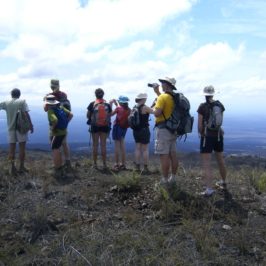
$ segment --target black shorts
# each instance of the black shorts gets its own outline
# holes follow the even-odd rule
[[[213,151],[218,152],[223,152],[224,148],[224,145],[223,136],[220,136],[218,139],[218,136],[208,136],[204,137],[201,137],[200,146],[200,153],[212,153]]]
[[[50,138],[51,142],[51,146],[52,150],[57,149],[59,149],[61,147],[64,140],[66,136],[67,135],[64,135],[60,136],[51,136]]]
[[[110,127],[106,126],[101,127],[95,126],[91,126],[90,128],[90,132],[93,133],[100,133],[98,132],[109,133],[110,131]]]
[[[150,132],[149,127],[144,127],[146,128],[142,128],[139,130],[133,130],[133,135],[136,143],[147,144],[150,142]]]

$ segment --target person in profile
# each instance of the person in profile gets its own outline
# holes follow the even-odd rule
[[[145,93],[141,93],[136,96],[135,100],[136,104],[132,109],[130,116],[132,118],[128,121],[132,120],[131,125],[132,130],[133,128],[133,136],[136,144],[135,149],[135,163],[134,161],[136,171],[141,171],[141,162],[143,162],[143,173],[151,173],[148,167],[149,161],[149,147],[150,139],[149,118],[150,114],[153,114],[153,109],[147,106],[146,102],[148,95]]]
[[[115,171],[124,170],[128,169],[126,167],[126,158],[125,137],[127,132],[128,126],[129,128],[128,117],[129,115],[131,110],[128,105],[129,99],[127,96],[124,96],[120,95],[117,101],[114,99],[110,101],[111,107],[114,103],[116,106],[115,110],[112,111],[112,116],[116,115],[114,122],[112,133],[112,137],[115,143],[115,163],[113,167],[114,172]]]
[[[7,117],[8,134],[9,148],[9,158],[10,166],[9,171],[10,175],[16,176],[19,173],[25,173],[29,171],[24,165],[26,153],[26,143],[28,140],[28,132],[29,130],[32,134],[34,130],[29,113],[29,109],[27,104],[25,100],[20,99],[21,93],[18,88],[14,88],[11,92],[11,100],[5,101],[0,103],[0,110],[5,110]],[[17,119],[19,111],[23,115],[24,113],[26,119],[21,126],[24,127],[28,124],[28,128],[24,128],[23,131],[18,128]],[[16,142],[19,146],[19,158],[20,162],[19,169],[18,171],[15,165],[15,160]]]
[[[205,97],[206,102],[201,103],[197,111],[198,113],[198,131],[200,138],[200,150],[203,168],[203,180],[205,188],[201,195],[208,196],[212,196],[215,191],[212,184],[213,179],[211,165],[211,158],[212,152],[215,152],[216,159],[218,164],[221,179],[215,184],[217,188],[224,190],[226,189],[226,174],[227,174],[224,160],[223,156],[224,146],[224,132],[222,128],[223,118],[223,114],[225,110],[223,104],[219,101],[214,99],[215,91],[214,87],[210,85],[203,89],[203,94]]]
[[[166,77],[158,80],[161,82],[163,93],[160,92],[159,87],[157,83],[152,84],[154,91],[158,97],[157,98],[154,108],[156,136],[155,139],[155,154],[158,154],[160,156],[160,160],[162,176],[160,181],[160,185],[175,184],[177,180],[176,176],[178,167],[178,160],[177,156],[176,145],[177,135],[168,130],[165,125],[166,120],[170,117],[175,107],[174,102],[173,96],[174,90],[177,90],[175,85],[177,81],[173,78]],[[169,176],[170,171],[171,171],[171,175]]]
[[[106,102],[103,98],[104,97],[104,93],[103,89],[99,88],[95,90],[95,97],[96,97],[95,101],[91,102],[87,108],[87,117],[88,121],[87,123],[90,127],[89,131],[92,137],[93,147],[93,168],[98,169],[97,161],[98,155],[98,147],[100,144],[103,167],[104,170],[108,169],[107,164],[107,158],[106,146],[107,138],[109,135],[111,127],[111,115],[112,109],[110,104]]]

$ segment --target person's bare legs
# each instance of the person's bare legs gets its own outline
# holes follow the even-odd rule
[[[172,150],[170,153],[171,167],[171,172],[172,176],[176,176],[177,171],[178,167],[178,161],[177,154],[176,150]]]
[[[160,154],[160,160],[162,175],[167,181],[168,179],[168,178],[170,167],[170,161],[169,154]]]
[[[147,165],[148,167],[149,159],[149,151],[148,147],[149,149],[149,144],[141,144],[141,152],[143,156],[143,161],[144,165]]]
[[[19,152],[20,166],[19,170],[24,171],[22,170],[26,170],[24,166],[26,151],[25,153],[26,147],[26,142],[20,142],[19,145]]]
[[[140,143],[136,143],[135,150],[135,162],[138,166],[140,164],[141,150],[141,144]]]
[[[96,167],[97,164],[98,151],[99,139],[99,133],[92,133],[93,149],[93,162]]]
[[[10,174],[16,174],[17,171],[15,165],[15,155],[16,147],[16,143],[9,143],[9,153],[8,157],[11,165],[9,166],[11,166],[10,169]]]
[[[65,161],[70,161],[70,150],[67,140],[64,140],[62,144],[63,152],[64,153]]]
[[[218,164],[220,174],[223,181],[225,182],[227,174],[227,173],[224,160],[223,153],[221,152],[215,152],[216,159]]]
[[[119,140],[115,140],[115,162],[117,166],[119,164],[119,160],[120,146],[120,141]]]
[[[106,167],[106,145],[107,133],[101,132],[99,134],[100,140],[101,154],[102,158],[103,166]]]
[[[125,166],[126,164],[126,152],[124,139],[123,137],[120,141],[120,145],[121,157],[121,164]]]
[[[53,160],[55,169],[60,169],[58,168],[62,167],[62,158],[60,149],[53,149],[52,152],[53,156]]]
[[[211,162],[211,153],[201,153],[201,156],[203,168],[203,181],[206,186],[206,187],[211,188],[212,186],[212,179]]]

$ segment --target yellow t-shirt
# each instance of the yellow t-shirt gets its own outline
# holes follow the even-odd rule
[[[164,116],[162,115],[161,115],[158,117],[156,117],[155,122],[156,124],[164,121],[170,117],[173,111],[174,107],[174,103],[173,96],[167,93],[163,93],[158,97],[156,102],[155,109],[161,109],[163,112]]]

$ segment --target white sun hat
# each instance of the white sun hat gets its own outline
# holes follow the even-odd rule
[[[176,80],[174,78],[164,77],[166,78],[162,78],[158,80],[162,83],[163,82],[167,83],[172,86],[174,90],[176,90],[175,83],[176,85]]]
[[[217,93],[212,85],[211,85],[204,87],[203,91],[203,95],[208,96],[212,96],[216,94],[217,94]]]
[[[148,97],[149,96],[145,93],[139,93],[136,97],[135,99],[137,100],[142,99],[147,99]]]

